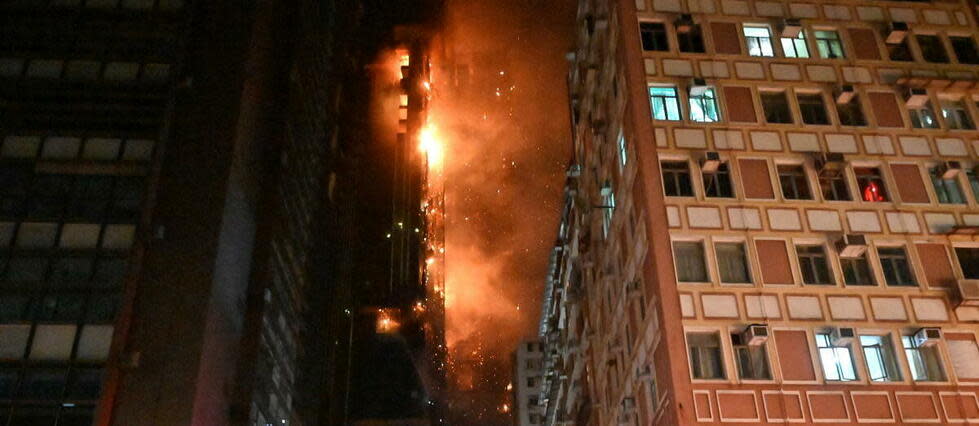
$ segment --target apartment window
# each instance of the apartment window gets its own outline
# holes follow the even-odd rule
[[[778,175],[783,197],[784,199],[799,200],[808,200],[812,199],[807,176],[803,165],[783,164],[777,166]]]
[[[942,176],[944,170],[939,167],[932,167],[929,172],[938,201],[942,204],[965,204],[965,200],[958,181],[957,176],[947,179]]]
[[[911,269],[910,262],[904,247],[882,247],[878,249],[878,255],[887,285],[894,286],[916,286],[917,284]]]
[[[859,190],[863,201],[872,202],[884,202],[888,200],[888,196],[882,175],[880,169],[875,167],[865,167],[863,168],[854,168],[854,172],[856,177]]]
[[[805,37],[804,31],[800,31],[797,37],[793,38],[782,37],[780,40],[784,56],[788,58],[809,58],[810,55]]]
[[[936,346],[931,346],[923,347],[916,344],[913,336],[902,336],[902,342],[912,375],[913,381],[945,381],[945,375]]]
[[[732,333],[731,338],[734,343],[734,349],[738,370],[739,377],[743,380],[770,380],[771,376],[767,354],[766,344],[754,345],[748,345],[741,341],[741,335]]]
[[[949,38],[954,52],[959,63],[966,64],[979,64],[979,54],[974,38],[967,36],[951,36]]]
[[[941,102],[942,110],[942,115],[949,129],[958,130],[971,130],[976,128],[967,108],[963,101],[960,99],[958,100],[945,100]]]
[[[602,190],[602,200],[603,204],[601,207],[603,211],[603,235],[606,239],[610,233],[615,207],[615,198],[613,190],[610,183],[606,182]]]
[[[664,188],[665,196],[693,197],[693,192],[688,162],[684,161],[663,161],[661,165]]]
[[[677,278],[678,282],[705,282],[709,281],[705,261],[703,243],[699,241],[675,241],[673,244],[676,267]]]
[[[619,154],[620,166],[620,170],[626,166],[628,158],[627,147],[626,139],[623,132],[620,130],[618,135],[617,142]]]
[[[702,175],[705,196],[709,198],[734,198],[729,167],[727,163],[722,163],[718,168],[716,172],[710,173],[704,172]]]
[[[679,100],[676,87],[663,87],[655,86],[649,88],[649,93],[653,116],[654,119],[659,120],[677,121],[681,119]]]
[[[694,379],[725,379],[725,374],[723,364],[723,359],[719,337],[719,333],[713,332],[696,332],[692,333],[687,333],[687,342],[692,374]]]
[[[771,123],[793,123],[793,120],[785,92],[783,91],[761,91],[761,99],[765,116],[766,122]]]
[[[892,44],[886,44],[890,61],[898,61],[907,62],[914,61],[909,46],[908,39],[906,36],[900,43]]]
[[[851,286],[863,286],[867,285],[871,286],[876,285],[875,281],[870,269],[866,253],[858,257],[846,258],[840,258],[841,265],[846,285]]]
[[[773,57],[774,53],[771,36],[771,32],[769,28],[765,26],[756,26],[744,25],[743,32],[747,45],[749,56],[768,57]]]
[[[749,283],[751,282],[746,252],[744,243],[738,242],[715,243],[715,248],[721,281],[725,283]]]
[[[817,285],[834,284],[834,283],[825,251],[822,245],[798,245],[796,248],[800,268],[804,283]]]
[[[916,38],[922,54],[923,59],[928,62],[937,63],[949,63],[949,58],[944,46],[940,37],[936,35],[930,35],[918,34]]]
[[[669,49],[666,26],[662,23],[650,22],[640,22],[640,33],[643,50],[648,51],[668,51]]]
[[[965,279],[979,279],[979,248],[973,247],[956,247],[955,250],[958,260],[960,268]]]
[[[801,115],[804,123],[814,125],[826,125],[830,123],[822,94],[818,93],[797,93],[797,98],[799,105]]]
[[[877,336],[860,336],[860,341],[868,373],[870,380],[877,382],[883,382],[900,381],[901,377],[894,347],[889,336],[885,335]]]
[[[915,128],[934,129],[939,128],[939,124],[932,109],[930,101],[919,107],[909,107],[908,110],[912,125]]]
[[[677,37],[679,49],[681,52],[690,53],[704,53],[705,51],[701,26],[693,23],[687,31],[677,31]]]
[[[717,122],[720,118],[715,89],[711,87],[697,92],[691,92],[689,97],[690,111],[690,120],[696,122]]]
[[[818,177],[821,192],[824,200],[831,201],[851,201],[845,170],[823,170]]]
[[[835,344],[832,340],[831,334],[826,333],[816,334],[816,341],[821,365],[823,369],[824,377],[827,381],[855,381],[857,378],[852,355],[849,344]]]
[[[968,181],[972,189],[973,194],[978,201],[979,199],[979,175],[973,170],[966,170],[966,176]]]
[[[849,102],[842,103],[836,102],[836,108],[840,123],[840,125],[847,126],[866,126],[866,121],[860,100],[858,96],[854,96]]]
[[[842,43],[838,32],[834,30],[814,30],[814,36],[819,53],[822,58],[830,59],[845,58],[845,55]]]

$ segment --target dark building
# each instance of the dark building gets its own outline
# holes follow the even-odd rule
[[[343,83],[357,75],[345,38],[358,20],[359,2],[337,1],[183,2],[179,0],[15,0],[0,3],[0,335],[0,426],[334,424],[342,422],[348,377],[352,258],[346,243],[354,239],[353,191],[346,182],[355,178],[340,135]]]

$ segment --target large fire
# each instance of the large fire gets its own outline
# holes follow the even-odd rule
[[[434,170],[441,167],[444,155],[444,145],[438,134],[434,125],[429,123],[419,132],[419,150],[426,155],[429,168]]]

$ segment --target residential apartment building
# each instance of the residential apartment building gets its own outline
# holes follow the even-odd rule
[[[346,192],[337,186],[347,175],[339,158],[340,89],[352,63],[338,37],[350,31],[355,2],[317,2],[225,4],[171,0],[4,1],[0,6],[0,363],[0,425],[289,425],[339,423],[334,394],[324,399],[320,389],[343,390],[338,370],[347,332],[343,304],[349,302],[349,282],[343,279],[344,256],[335,248],[351,242]]]
[[[962,423],[979,421],[979,307],[979,217],[977,65],[975,6],[967,2],[664,0],[580,1],[577,47],[569,56],[575,156],[569,174],[567,203],[558,240],[559,261],[544,311],[545,345],[549,360],[543,394],[548,424],[895,423]]]
[[[542,344],[536,340],[521,341],[513,355],[513,407],[514,425],[523,426],[540,425],[543,421],[543,412],[540,397],[542,381],[543,361]]]

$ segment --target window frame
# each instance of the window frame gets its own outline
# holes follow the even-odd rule
[[[930,165],[926,170],[930,182],[935,195],[935,199],[939,205],[962,206],[969,204],[967,198],[957,175],[949,179],[943,177],[938,175],[939,165]]]
[[[968,130],[966,131],[976,130],[976,126],[967,102],[962,98],[956,99],[940,99],[941,115],[947,129],[952,130]]]
[[[853,166],[855,182],[857,186],[859,199],[863,202],[869,203],[890,202],[891,200],[889,188],[885,178],[882,165],[870,165],[866,166]],[[867,192],[871,183],[875,184],[878,188],[877,196],[882,199],[877,200],[867,200]],[[865,170],[875,170],[876,174],[866,174],[860,173]]]
[[[966,34],[949,34],[948,39],[955,57],[957,63],[973,65],[979,64],[979,44],[978,46],[975,39],[972,35]],[[959,44],[956,43],[956,40],[967,40],[972,52],[967,55],[972,57],[967,61],[963,61],[963,56],[958,48]]]
[[[849,102],[841,103],[834,101],[835,109],[837,116],[838,122],[840,126],[859,127],[867,127],[868,123],[862,102],[862,98],[859,94],[855,94]],[[843,111],[847,111],[846,115]],[[859,120],[854,119],[859,118]]]
[[[856,339],[859,343],[864,366],[867,379],[872,383],[900,383],[904,382],[904,376],[902,371],[902,367],[893,338],[889,332],[882,333],[859,333]],[[871,357],[868,353],[868,348],[875,348],[876,345],[876,361],[881,364],[877,367],[883,375],[879,379],[875,378],[874,370],[871,366]],[[864,338],[872,338],[880,338],[881,344],[865,344]]]
[[[847,57],[841,32],[835,28],[821,28],[813,30],[813,38],[817,48],[816,49],[821,59],[846,59]],[[831,37],[821,37],[830,34],[835,35],[835,38]],[[838,51],[838,55],[836,56],[835,51]]]
[[[769,351],[769,345],[767,341],[760,345],[748,345],[743,342],[735,343],[735,338],[740,339],[740,333],[730,333],[732,355],[738,379],[744,382],[771,382],[775,380],[772,366],[771,355]],[[743,363],[742,352],[747,352],[748,357],[751,370],[754,371],[754,356],[760,353],[763,358],[764,364],[764,377],[746,377],[744,373],[745,367]],[[756,353],[752,354],[753,349]]]
[[[852,202],[853,199],[848,172],[848,167],[838,170],[825,170],[816,173],[816,180],[822,202]],[[828,192],[833,197],[827,197]],[[841,197],[840,191],[844,192]]]
[[[832,342],[830,333],[821,331],[815,331],[814,336],[816,353],[819,366],[822,371],[824,381],[837,383],[860,382],[860,376],[858,372],[857,362],[853,348],[853,343],[843,346],[835,346]],[[849,359],[849,369],[852,374],[852,378],[845,377],[845,370],[839,361],[834,362],[838,379],[829,378],[826,366],[828,363],[824,357],[824,354],[831,352],[832,356],[831,362],[843,358],[839,352],[840,349],[846,349],[846,359]],[[823,350],[828,348],[828,352]]]
[[[909,373],[908,378],[915,383],[945,383],[949,381],[949,377],[947,363],[943,356],[938,345],[930,347],[920,347],[915,344],[913,335],[907,335],[901,334],[901,344]],[[927,371],[927,363],[924,365],[928,379],[921,380],[916,377],[918,371],[916,359],[911,353],[916,353],[921,354],[923,349],[929,351],[934,360],[941,378],[936,379],[931,377],[932,371]]]
[[[680,238],[671,240],[671,252],[673,256],[673,261],[675,269],[675,277],[678,284],[706,284],[712,282],[711,273],[709,264],[710,260],[707,253],[707,241],[704,239],[686,239]],[[686,270],[681,269],[678,261],[680,257],[676,255],[678,251],[677,246],[681,244],[688,244],[698,246],[700,257],[699,265],[702,271],[704,280],[684,280],[687,274]],[[691,262],[692,258],[685,256],[683,260]],[[681,275],[681,270],[685,271],[682,278]],[[697,270],[692,273],[697,275]],[[690,277],[693,278],[700,278],[698,277]]]
[[[718,93],[715,86],[708,86],[709,88],[699,95],[695,96],[688,92],[687,96],[688,100],[688,117],[691,122],[700,123],[715,123],[720,122],[722,118],[720,109],[720,105],[718,101]],[[696,101],[704,118],[702,119],[695,119],[694,114],[694,105]],[[709,111],[711,103],[714,117],[710,117]]]
[[[805,163],[776,163],[776,175],[783,200],[790,201],[811,201],[815,199],[813,193],[808,171]],[[789,187],[790,191],[786,191],[786,183],[791,183]]]
[[[725,344],[721,336],[721,331],[716,329],[708,329],[694,328],[694,329],[684,329],[684,337],[691,380],[698,382],[725,382],[729,380],[729,369],[727,365]],[[703,363],[695,363],[693,352],[693,346],[691,340],[691,335],[713,335],[716,343],[716,354],[718,371],[719,375],[708,377],[698,377],[698,372],[702,372],[703,368]],[[698,350],[698,359],[703,359],[703,350]],[[703,346],[709,350],[715,346]]]
[[[750,57],[775,57],[775,49],[773,41],[773,34],[772,29],[769,25],[763,24],[743,24],[741,34],[744,38],[746,51]],[[766,30],[768,36],[754,35],[748,35],[748,29]],[[757,44],[758,55],[752,53],[752,42]],[[765,48],[767,43],[767,53]]]
[[[782,49],[783,57],[791,59],[807,59],[811,58],[811,51],[808,44],[808,39],[805,35],[806,29],[801,29],[797,37],[779,37],[780,47]],[[804,55],[799,54],[800,41],[802,47],[804,50]],[[791,46],[791,55],[789,50],[785,47]]]
[[[747,242],[740,239],[716,239],[712,242],[714,253],[714,261],[717,269],[718,279],[721,284],[728,285],[749,285],[754,284],[755,278],[752,270],[751,255]],[[741,264],[743,267],[745,277],[744,281],[727,280],[724,271],[727,271],[722,265],[722,258],[719,246],[729,246],[734,245],[740,246],[741,250]]]
[[[759,97],[765,122],[767,124],[796,124],[787,90],[759,90]],[[779,103],[771,105],[780,108],[770,113],[770,104],[765,99],[772,100],[775,96],[779,96]],[[770,116],[780,120],[776,121],[769,120]],[[784,104],[784,112],[780,107]]]
[[[691,198],[696,196],[693,181],[693,175],[689,160],[685,159],[673,159],[665,158],[660,160],[661,177],[665,197],[674,197]],[[672,195],[667,189],[667,174],[673,175],[672,180],[674,189],[676,190],[676,195]],[[682,164],[685,166],[683,171],[682,172],[679,168],[666,167],[667,164]],[[684,170],[686,173],[686,185],[683,185],[683,181],[682,176]],[[685,186],[690,191],[687,195],[683,190]]]
[[[795,97],[798,105],[802,124],[810,126],[828,126],[833,124],[830,118],[830,115],[822,91],[817,91],[795,90]],[[815,116],[807,115],[807,112],[814,112]],[[816,104],[814,101],[818,101],[818,107]]]
[[[865,287],[874,287],[879,286],[878,280],[875,274],[870,257],[870,250],[866,250],[861,256],[855,257],[847,257],[837,256],[840,264],[840,269],[843,279],[844,286]],[[866,275],[864,278],[870,283],[850,282],[850,275],[846,272],[852,267],[856,272],[857,279],[861,275]],[[860,265],[861,261],[863,267],[861,271]]]
[[[961,274],[964,279],[979,279],[979,246],[962,244],[956,244],[952,246],[952,250],[955,254],[956,265],[957,265]],[[973,259],[974,264],[970,264],[967,268],[963,262],[963,258]],[[972,255],[968,256],[962,256],[967,251]]]
[[[915,33],[913,35],[918,47],[923,61],[928,63],[947,64],[952,62],[948,51],[944,43],[943,37],[939,34],[935,33]],[[930,40],[934,40],[935,44],[927,43],[922,43],[922,39]],[[926,49],[926,46],[938,48],[936,50]],[[940,52],[938,53],[931,53],[933,52]]]
[[[643,52],[670,52],[669,30],[665,22],[657,21],[640,21],[639,25],[640,45]],[[662,31],[662,40],[655,36],[660,28]],[[645,34],[655,34],[651,38],[647,39]],[[659,26],[655,28],[645,28],[645,26]],[[666,46],[659,46],[660,41]],[[652,44],[647,44],[648,39]]]
[[[682,104],[679,91],[676,85],[649,85],[647,91],[647,93],[650,104],[652,119],[658,121],[683,121],[683,115]],[[672,96],[665,94],[654,94],[653,91],[659,89],[669,89],[673,92]],[[658,117],[656,105],[658,100],[662,105],[662,118]],[[670,107],[671,103],[675,110],[675,117],[671,114]]]
[[[732,199],[736,197],[733,174],[728,160],[722,162],[717,171],[713,173],[709,173],[701,171],[701,181],[705,198],[726,199]],[[727,191],[724,190],[725,182]],[[711,195],[716,192],[719,195]],[[729,195],[723,195],[727,192]]]
[[[911,288],[920,287],[919,281],[915,269],[915,264],[911,257],[910,251],[906,245],[900,244],[891,245],[877,245],[875,248],[878,264],[882,273],[883,279],[883,283],[888,287],[898,287]],[[894,268],[893,276],[897,279],[902,279],[900,269],[903,269],[899,263],[902,259],[895,253],[889,252],[893,250],[901,250],[907,271],[907,276],[908,280],[892,283],[887,268],[885,268],[885,263]],[[889,253],[882,253],[882,250],[887,250]]]
[[[817,242],[798,241],[793,243],[796,260],[802,284],[808,286],[837,286],[834,270],[830,259],[828,250],[825,244]],[[807,277],[807,270],[811,276],[812,282]],[[822,277],[826,279],[821,282]],[[818,248],[818,252],[813,250]],[[823,268],[823,272],[818,270]]]
[[[676,27],[674,25],[674,30],[676,34],[678,51],[682,53],[706,53],[706,45],[704,41],[704,33],[701,25],[693,22],[690,30],[682,32],[680,31],[676,31]]]

